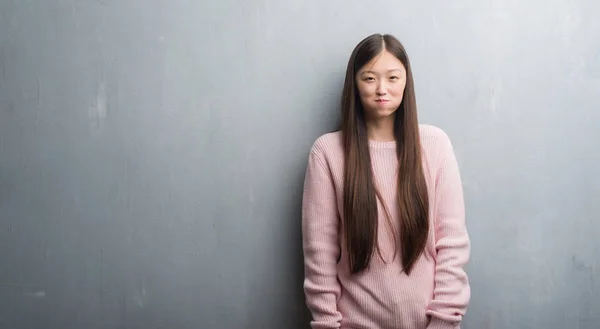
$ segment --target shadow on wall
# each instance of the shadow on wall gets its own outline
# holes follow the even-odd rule
[[[255,238],[258,245],[252,246],[253,252],[253,261],[248,264],[250,273],[257,276],[248,279],[248,298],[245,311],[248,319],[245,328],[252,329],[280,328],[295,329],[310,329],[311,315],[307,307],[303,288],[304,278],[304,271],[301,218],[303,189],[309,153],[314,142],[320,135],[339,129],[340,114],[339,105],[345,68],[342,64],[337,72],[338,78],[326,83],[330,92],[318,94],[309,94],[312,99],[307,102],[319,108],[316,115],[307,113],[299,128],[297,122],[290,124],[302,132],[302,140],[296,140],[287,146],[292,150],[277,165],[283,174],[280,181],[266,185],[260,184],[256,185],[275,187],[282,193],[264,191],[263,195],[273,196],[272,200],[266,201],[266,207],[276,207],[264,210],[268,217],[274,217],[281,220],[264,224],[269,226],[257,231]],[[296,96],[306,101],[307,93],[303,90]],[[253,299],[260,296],[261,300]],[[318,86],[318,80],[313,83]]]
[[[305,172],[308,151],[301,161],[296,161],[294,166],[288,172],[292,173],[288,182],[281,183],[285,186],[284,191],[273,204],[286,204],[279,209],[271,209],[266,212],[275,212],[277,216],[283,220],[279,222],[265,224],[269,226],[259,231],[256,237],[257,245],[252,247],[257,254],[253,254],[253,260],[248,263],[248,291],[245,311],[247,319],[244,328],[251,329],[279,328],[298,329],[309,329],[311,317],[306,304],[303,288],[304,272],[302,244],[301,215],[302,194]]]
[[[292,221],[290,237],[294,243],[291,244],[290,257],[292,261],[290,265],[293,274],[291,281],[293,287],[292,291],[294,292],[293,299],[293,303],[291,303],[291,312],[296,315],[293,317],[294,323],[299,323],[298,328],[303,328],[310,329],[310,325],[311,315],[307,307],[303,288],[304,276],[303,252],[302,245],[301,216],[302,196],[306,166],[306,160],[297,175],[293,185],[292,196],[292,200],[298,200],[294,204],[291,218],[297,218],[297,221]]]

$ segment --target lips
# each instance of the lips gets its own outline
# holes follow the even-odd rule
[[[376,102],[381,103],[385,103],[389,101],[390,100],[384,99],[380,99],[376,100]]]

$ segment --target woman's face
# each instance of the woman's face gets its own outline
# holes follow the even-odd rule
[[[385,49],[382,53],[366,64],[356,73],[356,83],[361,102],[363,106],[367,120],[379,120],[394,115],[402,102],[406,81],[406,70],[401,61]]]

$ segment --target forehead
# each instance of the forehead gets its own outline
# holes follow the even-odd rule
[[[404,73],[405,69],[401,61],[392,54],[386,50],[380,54],[376,56],[359,70],[359,74],[364,73],[371,72],[378,73],[382,73],[394,70],[403,71]]]

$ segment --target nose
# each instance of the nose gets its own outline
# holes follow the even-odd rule
[[[385,86],[383,82],[380,82],[377,87],[376,91],[377,95],[381,96],[386,94],[386,90]]]

